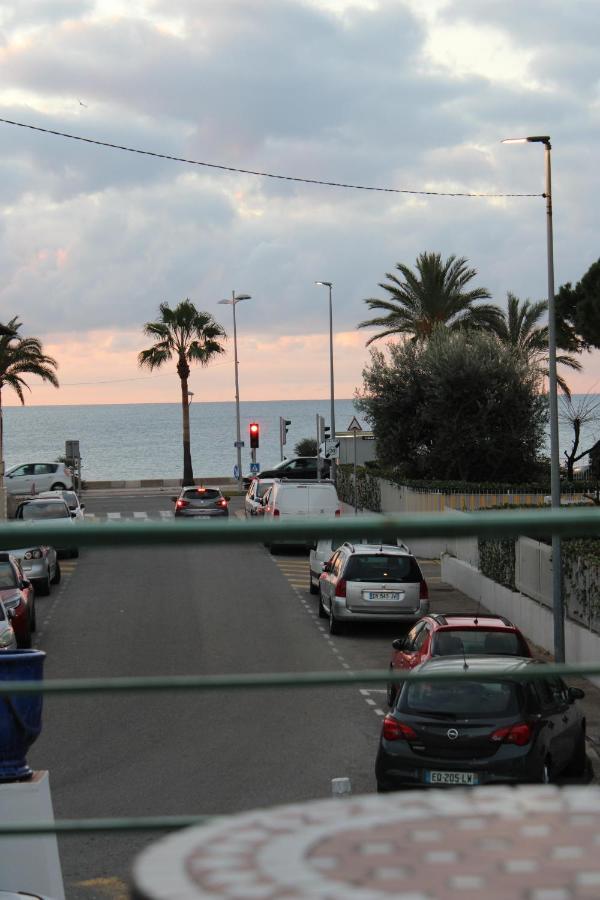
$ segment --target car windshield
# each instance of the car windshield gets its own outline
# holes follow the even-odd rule
[[[21,514],[22,518],[27,520],[42,519],[70,518],[69,511],[64,503],[52,502],[44,503],[40,501],[24,504],[21,510]]]
[[[370,582],[418,582],[420,578],[419,571],[416,562],[412,557],[400,555],[370,554],[358,554],[349,558],[344,575],[347,580]]]
[[[0,589],[5,589],[18,586],[17,585],[16,575],[13,568],[9,562],[0,562]]]
[[[515,656],[528,655],[527,649],[515,632],[500,630],[487,630],[480,628],[472,628],[470,629],[445,629],[436,633],[432,650],[433,655],[441,656],[455,654],[485,654]]]
[[[67,491],[63,492],[63,498],[71,510],[72,509],[76,509],[78,505],[78,499],[76,493]]]
[[[507,681],[495,682],[462,681],[420,682],[412,684],[406,684],[401,694],[399,709],[404,712],[416,714],[446,715],[450,718],[465,717],[471,718],[506,717],[519,714],[519,702],[516,683]]]
[[[184,496],[185,500],[213,500],[218,498],[222,495],[219,490],[207,488],[195,489],[185,491]]]
[[[271,485],[267,483],[258,483],[256,493],[259,498],[262,498]]]

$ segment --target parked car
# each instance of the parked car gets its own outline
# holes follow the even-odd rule
[[[296,480],[317,480],[317,457],[295,457],[295,458],[283,460],[271,468],[260,473],[260,478],[290,478]],[[330,461],[325,459],[321,459],[321,478],[328,479],[330,472]]]
[[[528,783],[549,783],[562,773],[582,779],[586,773],[585,719],[576,703],[585,694],[580,688],[570,688],[556,675],[523,682],[514,676],[545,664],[533,659],[503,656],[467,656],[469,679],[440,680],[405,682],[399,692],[393,710],[384,718],[375,768],[378,792],[410,785],[426,786]],[[456,656],[429,659],[418,668],[419,673],[432,675],[464,673],[464,658]],[[497,673],[497,678],[478,678],[477,673],[491,670]]]
[[[72,471],[63,464],[54,462],[55,463],[31,463],[15,465],[8,469],[5,475],[5,486],[8,493],[26,495],[46,490],[60,490],[73,488]]]
[[[0,650],[10,650],[18,648],[17,641],[12,622],[14,615],[13,611],[7,611],[2,600],[0,600]]]
[[[32,640],[32,634],[36,629],[35,594],[32,582],[25,577],[19,561],[12,553],[0,552],[0,599],[9,617],[18,647],[27,648],[31,646]]]
[[[428,587],[415,557],[404,548],[377,544],[357,544],[346,542],[334,554],[330,561],[326,563],[319,580],[319,617],[328,618],[330,634],[341,634],[348,623],[370,621],[413,622],[429,612]]]
[[[392,643],[392,655],[390,663],[390,672],[413,669],[431,657],[454,655],[482,655],[532,657],[531,651],[525,638],[514,624],[502,616],[431,613],[416,623],[406,637],[395,639]],[[399,684],[390,682],[387,687],[388,705],[393,705]]]
[[[84,516],[85,505],[81,503],[78,494],[73,490],[57,490],[55,491],[44,491],[35,495],[37,499],[55,498],[64,500],[68,507],[72,515],[75,520],[84,520]]]
[[[62,530],[65,538],[55,541],[55,547],[59,557],[69,556],[76,557],[80,554],[77,547],[73,546],[71,530],[74,526],[74,515],[62,498],[34,498],[24,500],[18,505],[15,515],[16,520],[35,522],[45,521]]]
[[[244,503],[245,513],[246,517],[262,515],[264,511],[263,500],[264,496],[268,489],[273,483],[273,479],[258,477],[252,480],[245,496]]]
[[[309,516],[320,516],[334,518],[341,515],[341,507],[335,487],[331,482],[325,481],[321,482],[293,481],[275,479],[265,495],[264,500],[264,521],[275,520],[280,522],[287,518],[293,518]],[[292,541],[283,539],[265,544],[273,553],[280,544],[291,544],[304,546],[308,549],[312,544],[311,540],[296,540]]]
[[[22,548],[10,550],[10,554],[18,560],[24,575],[27,580],[31,581],[34,586],[36,594],[45,596],[50,594],[51,586],[59,583],[61,579],[61,572],[56,549],[50,545],[40,544],[30,544]]]
[[[324,538],[314,542],[311,546],[309,556],[309,590],[311,594],[316,595],[319,593],[319,578],[322,573],[324,564],[330,560],[333,554],[342,544],[346,542],[344,538]],[[377,542],[372,538],[366,539],[354,539],[352,543],[367,543],[372,544]],[[398,546],[409,552],[409,548],[402,542],[398,539],[396,545],[391,546]]]
[[[219,487],[188,486],[182,488],[179,496],[171,498],[175,504],[174,517],[193,517],[200,518],[204,517],[229,516],[229,498],[224,495]]]

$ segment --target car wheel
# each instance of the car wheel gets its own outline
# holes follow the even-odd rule
[[[320,618],[324,619],[328,618],[328,613],[323,604],[321,591],[319,591],[318,614]]]
[[[309,590],[310,594],[315,595],[319,594],[319,590],[318,585],[315,585],[313,579],[312,574],[309,573]]]
[[[574,751],[568,764],[564,771],[565,775],[576,778],[583,778],[588,772],[588,763],[586,751],[585,734],[583,728],[577,742]]]
[[[17,645],[19,649],[30,649],[32,645],[32,636],[30,628],[27,633],[24,637],[17,638]]]
[[[70,554],[69,554],[71,558],[78,558],[79,556],[79,549],[77,548],[73,548],[70,550]]]
[[[333,603],[330,604],[329,619],[329,633],[332,635],[341,635],[343,632],[343,626],[340,622],[335,616],[333,610]]]
[[[51,581],[48,573],[45,579],[39,581],[36,585],[36,589],[39,594],[43,596],[49,596],[51,589]]]
[[[60,583],[61,577],[61,571],[59,563],[57,559],[54,576],[51,580],[51,584],[56,584]]]
[[[58,483],[53,484],[50,489],[53,491],[56,490],[66,490],[66,485],[62,483],[58,482]]]
[[[30,632],[35,632],[37,628],[35,603],[36,602],[32,601],[30,616]]]
[[[377,793],[387,793],[391,792],[392,789],[382,783],[378,781],[376,791],[377,789]]]

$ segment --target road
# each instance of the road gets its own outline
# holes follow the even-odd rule
[[[330,796],[332,777],[349,776],[354,794],[375,791],[373,767],[381,719],[386,710],[384,688],[356,687],[332,688],[54,698],[45,699],[43,733],[28,755],[31,766],[49,770],[56,818],[230,813],[250,808]],[[63,580],[48,598],[38,598],[38,646],[47,652],[46,677],[333,671],[387,667],[391,641],[402,629],[373,626],[331,638],[325,621],[318,619],[316,598],[308,593],[308,556],[291,552],[272,556],[260,545],[241,546],[84,549],[77,560],[65,560]],[[131,860],[156,834],[129,833],[63,837],[59,845],[68,900],[125,900]],[[167,493],[126,493],[86,498],[86,513],[99,519],[167,517],[173,506]],[[440,582],[437,563],[423,563],[435,611],[474,611],[477,604]],[[232,512],[240,515],[242,500],[232,500]]]

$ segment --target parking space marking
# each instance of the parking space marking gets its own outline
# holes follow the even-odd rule
[[[337,643],[338,639],[330,634],[327,626],[319,616],[318,611],[308,592],[308,585],[310,570],[308,559],[277,558],[270,555],[271,560],[288,582],[295,595],[311,618],[322,638],[326,640],[332,652],[337,663],[345,670],[352,670],[351,666],[345,659]],[[358,692],[369,709],[379,718],[383,717],[387,714],[377,705],[381,702],[379,697],[372,699],[371,694],[387,694],[385,689],[359,689]],[[300,576],[304,576],[302,583],[298,580]]]
[[[147,519],[149,514],[145,511],[134,511],[133,514],[133,518],[136,519]]]

